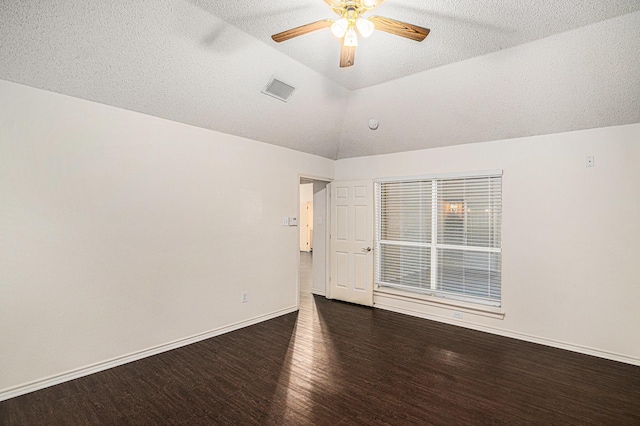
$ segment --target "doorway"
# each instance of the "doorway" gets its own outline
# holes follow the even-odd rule
[[[298,288],[303,297],[311,294],[315,294],[323,296],[327,296],[328,266],[328,253],[329,221],[327,185],[331,182],[327,179],[300,176],[299,185],[299,203],[300,208],[299,217],[299,272],[298,277],[299,283]]]

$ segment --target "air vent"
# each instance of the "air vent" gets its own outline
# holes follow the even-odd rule
[[[272,78],[263,90],[262,93],[266,94],[282,101],[287,102],[295,90],[295,87],[289,85],[279,80]]]

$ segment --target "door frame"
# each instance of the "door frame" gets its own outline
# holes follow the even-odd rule
[[[330,243],[329,239],[330,221],[330,204],[328,201],[326,208],[325,216],[326,220],[325,225],[325,234],[323,237],[325,240],[325,290],[326,294],[329,290],[328,282],[330,270],[329,269],[329,249]],[[300,203],[301,203],[300,194],[300,189],[301,179],[316,181],[326,182],[328,187],[330,183],[334,181],[334,178],[312,175],[305,173],[298,173],[297,182],[296,186],[297,190],[296,200],[297,200],[296,206],[297,216],[299,215]],[[296,278],[296,308],[300,309],[300,264],[299,235],[300,229],[297,227],[298,234],[296,240],[296,257],[297,261],[296,266],[297,271]],[[318,238],[320,236],[314,236],[314,238]]]

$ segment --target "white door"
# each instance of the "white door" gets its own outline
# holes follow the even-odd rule
[[[373,306],[373,181],[345,181],[330,183],[331,188],[330,277],[330,298],[369,306]]]
[[[324,188],[313,195],[313,254],[312,275],[313,279],[311,293],[326,296],[327,280],[326,261],[327,257],[327,245],[328,231],[327,226],[328,222],[327,199],[328,201],[327,189]]]

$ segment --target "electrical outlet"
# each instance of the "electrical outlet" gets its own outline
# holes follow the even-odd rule
[[[455,311],[453,314],[453,318],[460,319],[464,318],[463,317],[463,313],[461,312]]]
[[[241,296],[241,303],[245,303],[248,302],[248,294],[247,292],[243,292]]]

